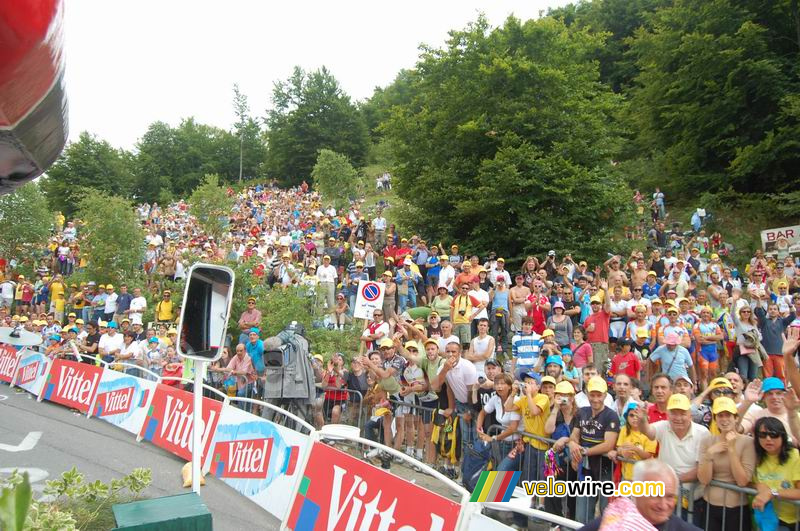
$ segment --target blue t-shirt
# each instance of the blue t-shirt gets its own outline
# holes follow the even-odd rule
[[[693,366],[692,358],[687,349],[680,345],[676,346],[675,350],[669,350],[666,345],[662,345],[654,350],[649,359],[655,361],[661,360],[661,371],[667,373],[673,382],[679,377],[688,377],[688,367]]]
[[[251,359],[253,366],[258,373],[262,372],[265,368],[263,358],[264,350],[263,341],[259,339],[254,343],[248,341],[246,344],[246,350]]]
[[[439,264],[439,258],[436,256],[431,256],[426,262],[434,267],[428,268],[428,275],[435,276],[439,276],[441,268]]]

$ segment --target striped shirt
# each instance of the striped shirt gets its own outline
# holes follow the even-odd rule
[[[517,360],[516,367],[533,367],[538,359],[540,350],[543,342],[538,334],[533,332],[530,334],[525,334],[519,333],[514,335],[512,339],[512,351],[513,357]]]

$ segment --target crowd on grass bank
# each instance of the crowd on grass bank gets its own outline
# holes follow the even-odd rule
[[[318,396],[314,403],[314,423],[359,422],[356,405],[367,410],[363,424],[365,436],[403,451],[473,488],[476,470],[521,470],[521,480],[542,478],[632,480],[632,461],[657,459],[675,469],[682,489],[677,503],[683,518],[707,529],[749,529],[766,511],[791,528],[800,520],[794,506],[784,500],[800,499],[800,456],[792,443],[800,438],[797,355],[800,342],[800,277],[794,257],[767,257],[759,250],[743,268],[726,262],[729,247],[717,232],[706,238],[703,219],[692,219],[694,231],[665,230],[668,214],[661,191],[654,192],[640,250],[595,264],[552,250],[511,269],[499,254],[472,255],[469,242],[428,244],[424,236],[401,234],[384,216],[382,206],[355,202],[342,211],[326,205],[305,185],[288,191],[260,185],[229,193],[235,200],[222,237],[206,235],[182,201],[168,207],[142,205],[137,209],[148,236],[141,267],[147,285],[132,286],[69,281],[83,266],[80,223],[61,221],[49,246],[37,255],[35,278],[21,276],[15,267],[24,257],[3,257],[0,287],[0,320],[42,335],[49,357],[71,357],[76,347],[90,364],[97,358],[144,376],[189,377],[194,368],[175,353],[180,308],[172,302],[172,291],[193,261],[248,263],[254,282],[273,289],[294,289],[307,298],[320,324],[331,329],[363,328],[352,320],[352,308],[360,281],[380,279],[386,284],[383,306],[373,314],[351,351],[313,356]],[[257,297],[250,297],[245,312],[232,317],[236,330],[221,359],[209,368],[207,383],[238,396],[260,397],[264,386],[264,338],[279,330],[264,330]],[[604,498],[545,499],[543,509],[588,523],[606,505]],[[713,480],[758,489],[754,498],[709,483]],[[380,452],[369,452],[364,458],[391,468],[391,459]]]

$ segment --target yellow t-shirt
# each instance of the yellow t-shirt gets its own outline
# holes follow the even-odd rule
[[[50,288],[51,300],[55,301],[64,299],[65,285],[60,282],[52,282]]]
[[[787,462],[781,465],[776,456],[767,455],[763,463],[757,466],[754,475],[754,482],[759,483],[764,483],[772,489],[781,489],[794,488],[795,483],[800,480],[800,454],[797,449],[790,449]],[[787,523],[793,524],[799,521],[794,504],[773,500],[774,508],[779,519]]]
[[[638,431],[629,430],[622,428],[619,434],[616,446],[618,448],[625,444],[632,444],[654,455],[657,447],[657,442],[648,438],[642,433]],[[622,475],[622,479],[632,481],[634,463],[623,463],[621,471]],[[639,459],[634,457],[633,459],[638,461]]]
[[[156,321],[170,321],[174,320],[173,304],[172,300],[163,300],[156,304]]]
[[[544,430],[544,425],[550,413],[550,409],[549,396],[539,393],[534,396],[534,403],[542,410],[539,415],[532,415],[529,410],[527,396],[523,396],[516,400],[515,404],[518,409],[523,421],[524,431],[542,437],[547,437]],[[524,440],[529,443],[535,448],[541,450],[548,450],[548,444],[525,436]]]
[[[467,295],[457,295],[451,304],[453,311],[453,325],[464,324],[471,324],[471,315],[473,310],[473,306],[470,297]]]

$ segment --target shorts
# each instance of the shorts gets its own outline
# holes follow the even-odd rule
[[[696,362],[697,366],[701,369],[706,370],[712,373],[716,373],[718,369],[718,360],[712,361],[707,360],[702,354],[697,356]]]
[[[453,335],[456,335],[463,346],[464,345],[469,344],[471,340],[471,334],[470,323],[464,324],[458,324],[454,325],[453,330]]]
[[[325,399],[323,405],[323,411],[326,418],[330,419],[332,412],[333,408],[338,405],[343,413],[345,409],[347,400],[335,399]]]
[[[427,286],[431,286],[435,288],[438,286],[439,281],[439,277],[438,275],[434,275],[428,274],[425,280]]]
[[[437,411],[438,405],[438,400],[420,401],[420,405],[424,408],[429,408],[433,410],[423,409],[421,411],[423,424],[427,425],[432,424],[435,415]]]
[[[395,417],[403,417],[409,415],[413,416],[418,414],[418,410],[414,406],[419,406],[419,401],[417,395],[413,393],[400,398],[402,402],[408,405],[401,405],[396,408]]]
[[[403,397],[398,394],[396,395],[389,395],[389,399],[394,411],[393,412],[394,417],[398,418],[402,418],[405,414],[404,410],[408,408],[405,406],[398,404],[405,401],[404,397]]]

